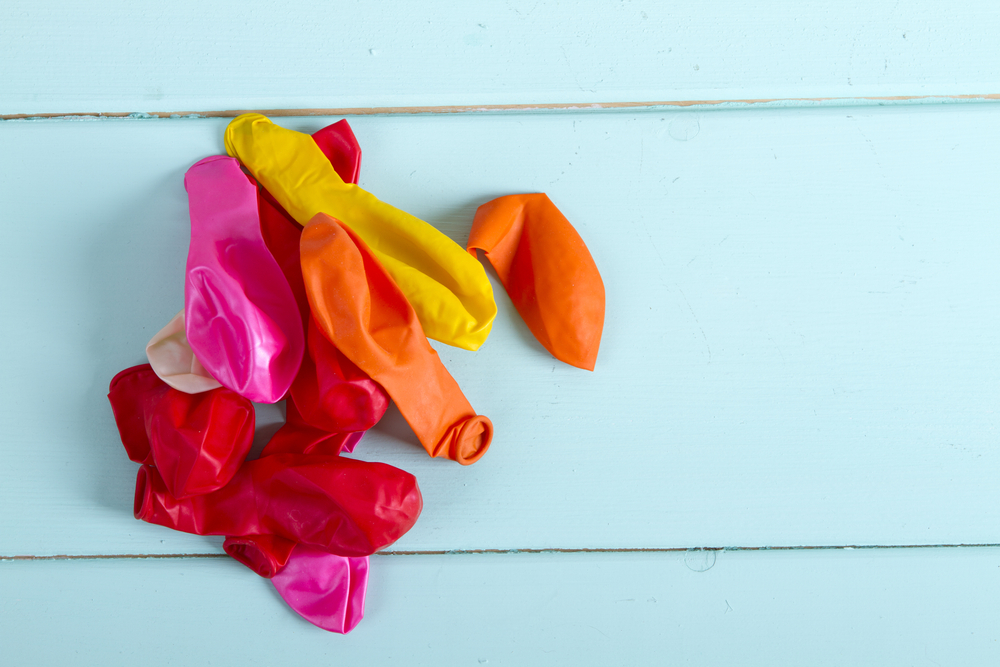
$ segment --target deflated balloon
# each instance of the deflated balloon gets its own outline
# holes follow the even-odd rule
[[[578,233],[544,193],[503,196],[480,206],[476,213],[467,248],[474,257],[476,248],[481,249],[496,271],[514,305],[537,340],[559,360],[586,370],[594,370],[602,333],[605,311],[605,290],[600,274],[588,249]]]
[[[272,403],[282,399],[299,368],[304,348],[301,316],[290,287],[262,238],[258,215],[256,190],[242,172],[236,159],[214,155],[200,161],[190,168],[185,176],[191,219],[191,242],[188,255],[185,289],[185,314],[187,338],[195,355],[213,377],[225,386],[254,401]]]
[[[277,454],[314,454],[335,456],[343,452],[351,452],[364,434],[363,432],[333,433],[318,429],[304,422],[299,414],[293,399],[289,396],[286,400],[286,422],[271,438],[261,453],[261,457]],[[296,543],[274,535],[249,535],[237,537],[228,536],[223,545],[225,552],[261,576],[270,578],[283,568],[290,552]]]
[[[385,390],[352,362],[329,341],[311,317],[307,327],[307,350],[298,373],[290,389],[290,394],[300,415],[305,422],[317,428],[331,432],[366,431],[379,421],[387,409],[389,400]]]
[[[363,617],[370,560],[366,557],[357,558],[336,556],[307,545],[298,545],[292,552],[285,568],[270,580],[279,594],[298,614],[314,625],[329,631],[343,634],[352,630]]]
[[[364,431],[334,431],[318,428],[306,422],[300,414],[294,398],[290,394],[286,401],[286,422],[271,438],[261,453],[261,457],[280,453],[337,455],[343,452],[351,453],[364,434]]]
[[[196,394],[190,394],[173,389],[160,380],[148,364],[127,369],[115,376],[110,385],[109,396],[122,440],[130,459],[139,463],[156,465],[165,486],[174,497],[183,498],[215,491],[228,483],[245,459],[252,445],[255,425],[255,414],[250,401],[227,389],[220,388]]]
[[[321,212],[303,230],[301,242],[301,261],[307,294],[316,322],[331,342],[353,362],[386,390],[431,456],[448,458],[463,464],[473,463],[486,452],[492,437],[492,424],[488,418],[477,415],[423,334],[420,323],[406,298],[359,235]]]
[[[156,375],[173,388],[186,393],[198,393],[223,386],[213,378],[195,356],[187,340],[184,322],[184,311],[181,311],[162,329],[150,340],[146,347],[147,358]]]
[[[305,225],[318,213],[326,213],[344,222],[366,243],[413,306],[427,336],[448,344],[475,350],[485,341],[496,313],[491,285],[481,264],[442,233],[427,223],[381,201],[357,186],[343,181],[314,141],[307,135],[277,126],[261,114],[244,114],[231,121],[224,136],[227,152],[238,159],[300,225]]]
[[[274,454],[244,464],[228,484],[215,492],[180,500],[169,493],[156,468],[147,465],[141,466],[137,478],[134,511],[136,518],[180,531],[204,535],[275,535],[291,541],[311,544],[331,553],[344,556],[366,556],[394,542],[412,527],[420,513],[422,501],[415,477],[386,464],[356,460],[338,456]]]

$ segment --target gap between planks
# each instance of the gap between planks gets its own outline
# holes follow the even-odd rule
[[[790,108],[980,103],[1000,101],[1000,92],[986,94],[849,97],[775,98],[716,100],[687,100],[632,102],[467,105],[435,106],[273,109],[258,109],[158,112],[68,112],[0,114],[0,121],[67,120],[126,120],[232,118],[245,113],[259,113],[271,117],[460,114],[475,113],[521,113],[619,111],[625,110],[648,111],[683,108],[696,109]]]
[[[642,553],[717,552],[818,551],[948,549],[977,548],[999,548],[1000,543],[963,543],[959,544],[865,545],[816,545],[810,546],[712,547],[632,548],[548,548],[500,549],[417,550],[389,550],[375,553],[380,556],[488,555],[548,554],[593,553],[597,554]],[[28,555],[0,556],[0,561],[108,560],[155,559],[229,558],[226,553],[191,553],[187,554],[164,554],[60,555],[38,556]]]

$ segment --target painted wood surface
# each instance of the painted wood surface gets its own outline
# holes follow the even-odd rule
[[[768,553],[720,553],[714,562],[703,554],[598,554],[374,557],[365,619],[350,636],[332,636],[317,630],[290,611],[267,583],[228,559],[0,562],[0,646],[6,664],[61,665],[272,665],[276,664],[371,665],[621,665],[851,665],[881,667],[888,665],[995,665],[1000,658],[995,603],[1000,576],[1000,554],[994,549],[913,550]]]
[[[492,336],[478,353],[437,346],[474,406],[495,421],[497,433],[491,452],[471,469],[428,458],[395,412],[357,449],[357,456],[390,462],[416,474],[426,497],[422,520],[396,547],[403,550],[1000,543],[996,440],[998,398],[997,255],[1000,245],[991,193],[1000,171],[992,157],[1000,151],[996,109],[984,106],[703,113],[353,118],[365,154],[361,184],[464,241],[477,205],[504,193],[546,191],[581,232],[605,278],[608,296],[607,326],[595,374],[555,362],[532,338],[498,285],[499,316]],[[188,224],[181,176],[190,163],[221,150],[223,120],[7,124],[0,128],[4,162],[0,193],[8,218],[0,279],[6,294],[1,346],[12,351],[0,402],[8,465],[1,468],[0,555],[218,552],[219,539],[192,537],[135,522],[130,515],[135,466],[125,459],[104,394],[114,372],[143,360],[145,342],[181,307]],[[310,132],[331,120],[299,119],[286,124]]]
[[[699,3],[526,2],[389,4],[251,1],[155,5],[10,0],[0,4],[0,117],[77,113],[214,112],[237,109],[362,109],[351,121],[364,149],[362,185],[464,242],[477,205],[508,192],[547,191],[587,240],[609,288],[608,322],[596,374],[554,362],[532,338],[495,282],[500,315],[489,343],[475,354],[437,346],[474,405],[498,425],[495,447],[472,469],[426,458],[396,410],[358,447],[357,457],[391,462],[418,475],[426,511],[391,555],[376,555],[365,621],[346,638],[323,633],[295,616],[264,581],[221,554],[221,539],[188,536],[138,522],[130,514],[135,467],[123,455],[104,394],[114,372],[142,360],[144,343],[180,308],[187,230],[182,174],[196,159],[222,151],[223,120],[0,122],[0,298],[4,380],[0,391],[0,664],[491,664],[996,665],[998,548],[799,549],[809,545],[1000,544],[998,425],[997,229],[994,223],[1000,105],[972,103],[1000,95],[997,3],[708,1]],[[606,112],[596,106],[764,99],[773,102]],[[470,114],[488,107],[584,106],[574,112]],[[279,406],[257,406],[264,437],[283,419]],[[308,132],[336,119],[291,117],[281,123]],[[683,551],[724,546],[789,548],[758,551]],[[459,114],[410,116],[425,106]],[[604,551],[524,553],[524,549]]]
[[[194,111],[223,109],[629,102],[633,101],[972,94],[999,93],[1000,56],[994,44],[1000,27],[1000,7],[990,0],[955,3],[934,1],[870,2],[835,0],[790,3],[779,0],[711,0],[689,3],[515,0],[468,3],[441,0],[419,3],[226,1],[209,3],[185,0],[156,5],[115,0],[74,4],[55,0],[5,0],[0,9],[0,113]]]

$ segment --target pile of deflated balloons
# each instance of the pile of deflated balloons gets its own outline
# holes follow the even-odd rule
[[[383,202],[357,186],[361,151],[345,119],[310,136],[279,127],[257,113],[234,118],[224,134],[228,155],[203,158],[187,171],[184,182],[189,198],[191,238],[186,270],[184,307],[145,348],[149,363],[124,370],[113,378],[108,395],[128,458],[139,464],[134,506],[135,518],[188,533],[225,536],[225,552],[271,582],[284,600],[307,621],[327,630],[346,634],[362,620],[370,555],[394,543],[415,524],[423,504],[415,477],[390,465],[345,457],[394,401],[427,452],[468,466],[483,456],[492,441],[493,424],[473,409],[427,339],[476,351],[487,338],[497,311],[490,282],[475,250],[482,250],[532,333],[558,360],[593,371],[605,318],[604,284],[589,251],[574,228],[544,194],[508,195],[478,208],[465,251],[428,223]],[[255,429],[254,402],[271,403],[285,400],[286,420],[255,460],[248,460]]]

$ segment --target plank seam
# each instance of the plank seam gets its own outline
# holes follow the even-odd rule
[[[574,112],[620,111],[624,110],[651,111],[682,108],[702,109],[835,107],[850,106],[873,106],[999,102],[1000,93],[958,95],[920,95],[852,97],[774,98],[718,100],[688,100],[588,103],[511,104],[333,108],[266,109],[247,109],[159,112],[69,112],[0,114],[0,121],[67,120],[134,120],[232,118],[245,113],[259,113],[271,117],[399,115]]]
[[[421,550],[391,550],[375,552],[381,556],[483,555],[552,554],[598,553],[662,553],[695,552],[734,552],[872,550],[952,549],[975,548],[1000,548],[1000,543],[957,543],[950,544],[868,545],[823,545],[775,546],[683,547],[653,548],[549,548],[493,549]],[[109,554],[53,555],[44,556],[24,555],[0,556],[0,561],[109,560],[160,559],[227,558],[226,553],[176,553],[172,554]]]

